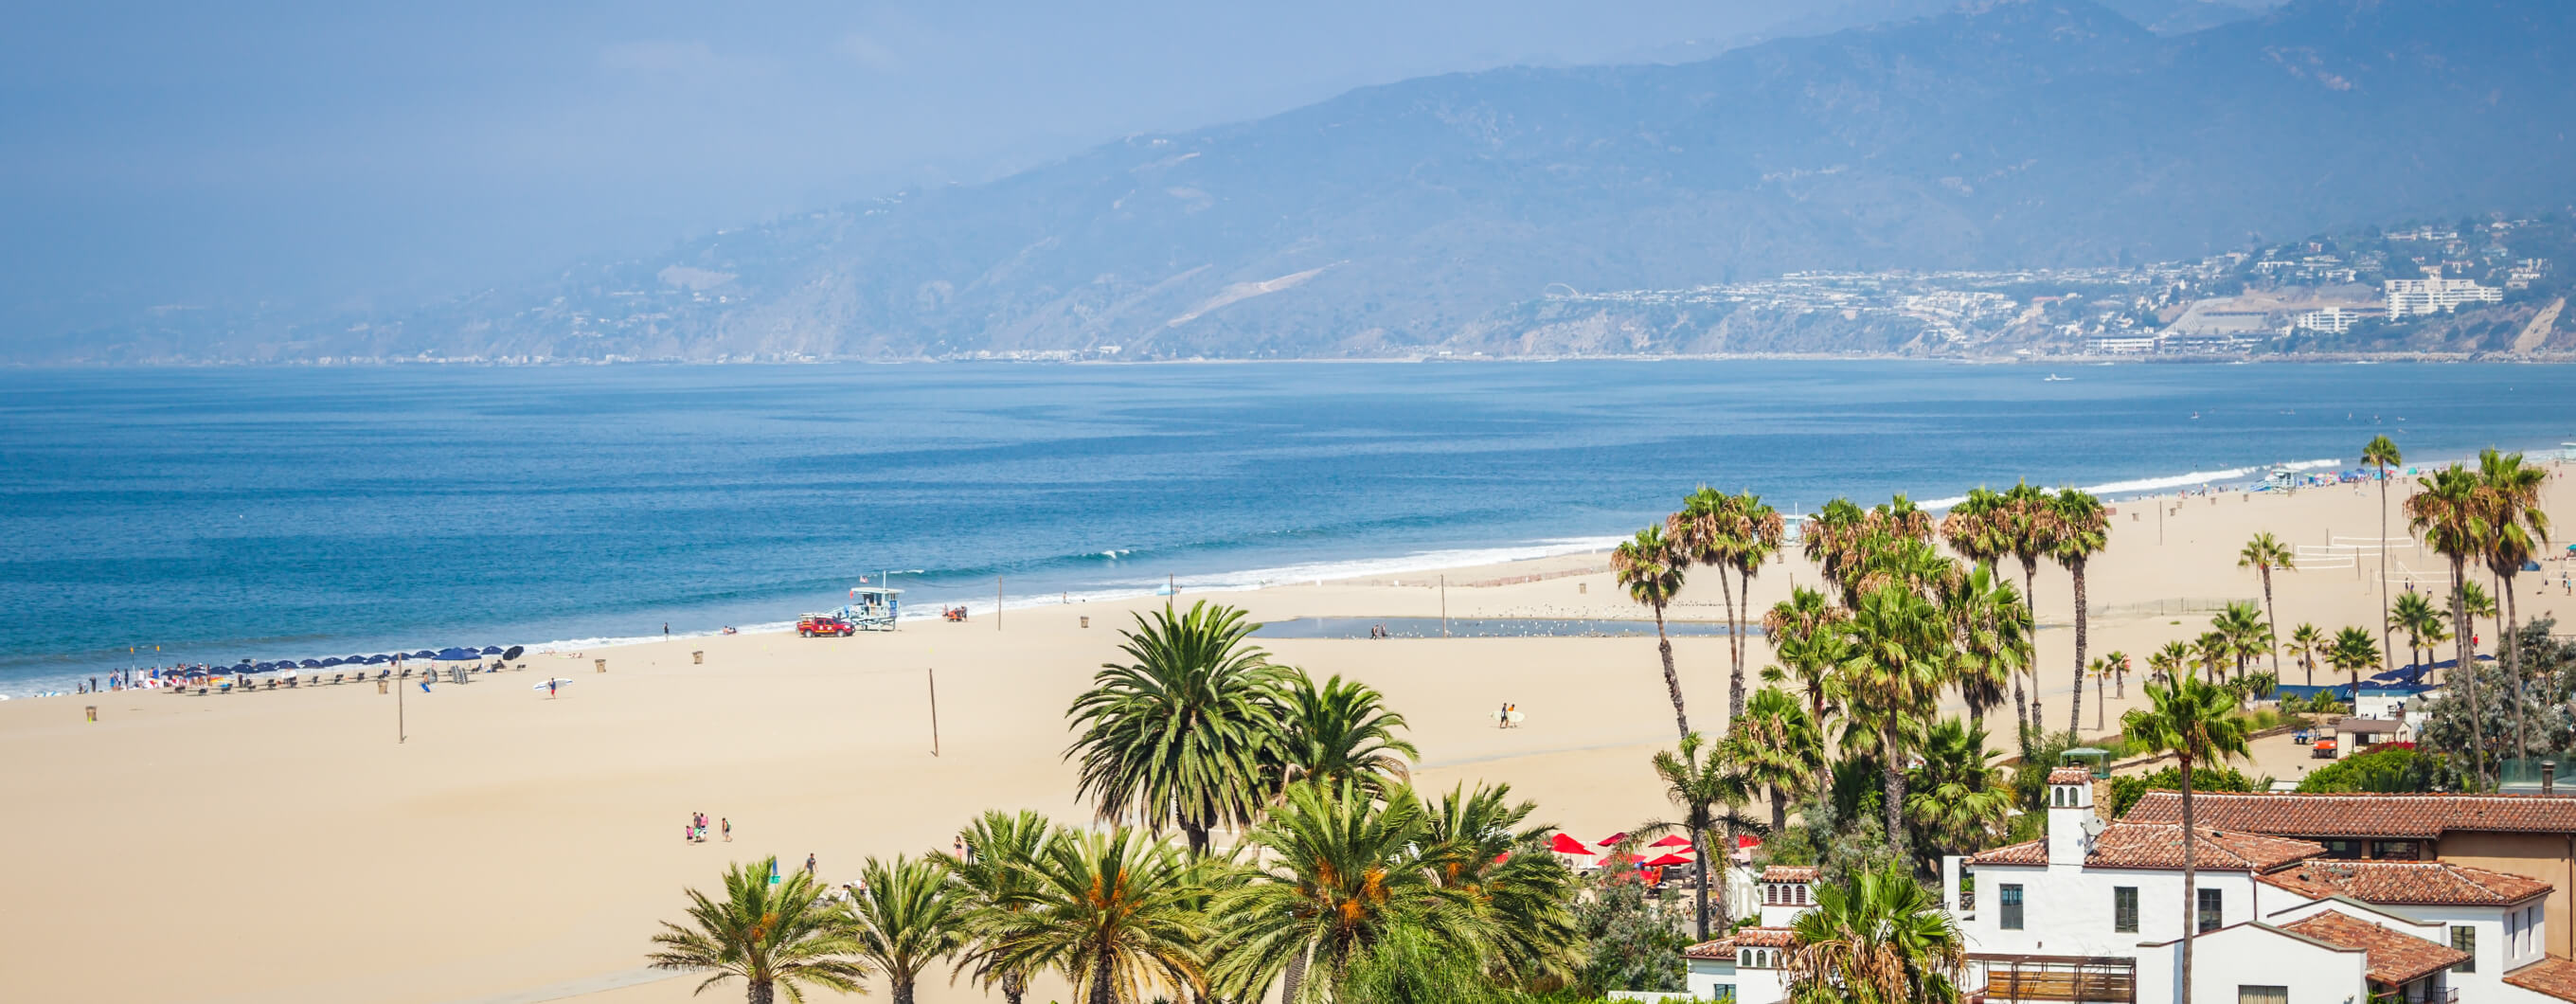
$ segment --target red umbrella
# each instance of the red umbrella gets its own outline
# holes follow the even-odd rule
[[[1677,834],[1664,837],[1647,846],[1660,848],[1669,847],[1688,847],[1692,843],[1689,839]]]
[[[1679,852],[1670,852],[1656,858],[1642,862],[1640,867],[1658,867],[1693,863],[1694,859],[1690,854]]]
[[[1589,856],[1599,853],[1577,839],[1563,832],[1558,832],[1551,837],[1550,847],[1555,853]]]
[[[1611,834],[1594,845],[1605,849],[1615,845],[1629,835],[1625,832]]]

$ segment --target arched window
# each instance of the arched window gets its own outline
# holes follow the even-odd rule
[[[1795,886],[1795,900],[1797,905],[1806,905],[1808,901],[1808,887],[1803,884]]]

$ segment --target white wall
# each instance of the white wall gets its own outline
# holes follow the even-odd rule
[[[2138,944],[2179,939],[2189,916],[2182,902],[2182,876],[2180,871],[1984,865],[1976,867],[1976,905],[1972,915],[1960,921],[1973,952],[2130,956]],[[2198,888],[2221,890],[2221,926],[2257,919],[2263,890],[2285,905],[2299,900],[2280,889],[2259,890],[2248,873],[2204,871],[2197,875]],[[2114,887],[2133,886],[2139,889],[2139,931],[2114,931]],[[2002,885],[2013,883],[2024,885],[2024,929],[2017,931],[2002,929]]]
[[[2335,950],[2261,925],[2245,924],[2200,935],[2194,942],[2193,988],[2195,1004],[2228,1004],[2237,1000],[2240,986],[2287,986],[2289,1004],[2368,1004],[2367,957],[2361,950]],[[2139,962],[2137,1000],[2142,1004],[2168,1004],[2179,1000],[2180,945],[2177,941],[2132,949]]]
[[[1733,961],[1691,959],[1687,962],[1686,987],[1693,998],[1714,999],[1720,995],[1720,987],[1731,987],[1737,1004],[1776,1004],[1785,999],[1786,970],[1777,968],[1739,969]]]

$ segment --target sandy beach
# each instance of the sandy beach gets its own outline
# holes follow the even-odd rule
[[[525,658],[528,669],[405,694],[399,701],[369,684],[203,697],[144,690],[0,703],[0,801],[13,809],[0,877],[0,997],[209,1002],[685,1001],[697,979],[642,969],[647,936],[728,861],[815,855],[827,880],[852,878],[862,856],[945,851],[962,821],[985,808],[1036,808],[1069,823],[1090,820],[1066,763],[1064,710],[1114,648],[1117,628],[1161,598],[1023,608],[959,623],[908,621],[899,632],[810,640],[783,633],[693,638]],[[1276,660],[1372,683],[1410,720],[1423,788],[1501,781],[1576,833],[1610,833],[1665,812],[1645,759],[1674,736],[1651,636],[1614,638],[1268,639]],[[2378,534],[2378,489],[2349,486],[2116,503],[2110,549],[2090,565],[2090,652],[2127,651],[2139,669],[2162,642],[2196,636],[2219,601],[2261,597],[2254,573],[2236,568],[2235,551],[2257,530],[2301,547]],[[1180,596],[1245,606],[1256,619],[1450,617],[1639,617],[1593,554],[1374,580]],[[2377,625],[2376,560],[2282,574],[2275,581],[2280,624]],[[2050,728],[2065,727],[2074,647],[2067,573],[2050,565],[2038,572],[2040,694]],[[1723,728],[1728,669],[1725,639],[1694,635],[1674,642],[1694,726]],[[2520,614],[2576,623],[2576,603],[2559,584],[2574,563],[2550,561],[2520,580]],[[1818,574],[1791,555],[1754,582],[1756,612]],[[732,843],[670,840],[694,811],[731,821]],[[1719,620],[1716,583],[1693,586],[1672,618]],[[2553,476],[2546,501],[2563,537],[2576,522],[2576,490]],[[925,1002],[999,1000],[941,978],[923,986]],[[2401,547],[2395,563],[2434,582],[2439,557]],[[1509,700],[1527,712],[1524,728],[1496,730],[1492,710]],[[2143,690],[2136,678],[2100,719],[2111,726]],[[570,679],[556,698],[530,687],[551,675]],[[1749,646],[1748,677],[1770,657],[1759,640]],[[2303,764],[2258,764],[2287,779]],[[2096,731],[2090,692],[2081,725]],[[2285,657],[2282,682],[2303,682]]]

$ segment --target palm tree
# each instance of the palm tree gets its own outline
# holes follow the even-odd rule
[[[1007,1004],[1021,1004],[1031,973],[1025,969],[1005,969],[993,965],[993,944],[983,933],[1005,922],[1007,915],[1028,909],[1038,888],[1032,867],[1048,843],[1059,836],[1051,823],[1038,812],[1023,810],[1015,814],[989,810],[974,821],[961,836],[967,852],[962,858],[946,860],[945,866],[964,903],[971,937],[958,956],[957,971],[973,966],[978,981],[1001,989]]]
[[[1192,854],[1205,854],[1211,829],[1219,825],[1248,825],[1262,811],[1265,766],[1276,757],[1284,733],[1279,712],[1285,672],[1269,663],[1265,651],[1246,640],[1259,625],[1246,622],[1242,610],[1200,602],[1178,617],[1169,606],[1125,632],[1120,648],[1133,662],[1104,664],[1091,689],[1076,700],[1067,714],[1081,734],[1064,756],[1080,756],[1080,792],[1096,797],[1099,818],[1110,821],[1135,810],[1151,828],[1176,824],[1186,835]]]
[[[2086,667],[2087,631],[2086,567],[2090,557],[2107,548],[2108,516],[2098,498],[2074,488],[2065,488],[2055,497],[2053,509],[2056,541],[2050,555],[2071,572],[2075,609],[2075,658],[2070,706],[2070,734],[2080,728],[2081,687]]]
[[[2189,672],[2193,658],[2192,648],[2181,641],[2170,641],[2149,656],[2150,669],[2155,677],[2167,681],[2178,679]]]
[[[1849,612],[1830,603],[1821,592],[1797,587],[1789,599],[1776,603],[1762,621],[1780,665],[1765,667],[1761,675],[1768,684],[1795,683],[1805,697],[1808,717],[1821,735],[1832,715],[1840,714],[1844,701],[1840,668],[1850,655],[1850,640],[1843,628]],[[1830,788],[1830,763],[1818,763],[1811,792]]]
[[[2357,707],[2359,678],[2360,670],[2380,666],[2380,648],[2369,639],[2367,631],[2359,627],[2346,627],[2339,631],[2326,655],[2327,661],[2333,668],[2349,672],[2355,706]]]
[[[2248,660],[2271,651],[2271,627],[2260,610],[2245,602],[2231,602],[2212,619],[2212,631],[2221,636],[2227,651],[2234,661],[2235,674],[2241,677],[2246,672]]]
[[[1455,787],[1436,803],[1424,800],[1427,819],[1423,857],[1435,884],[1479,904],[1491,952],[1490,967],[1509,980],[1526,985],[1571,976],[1582,939],[1571,909],[1577,892],[1575,875],[1546,847],[1551,826],[1527,823],[1536,803],[1509,801],[1509,785],[1479,786],[1470,792]]]
[[[1779,553],[1785,533],[1785,521],[1777,509],[1763,502],[1758,495],[1748,491],[1736,496],[1733,508],[1738,529],[1736,543],[1727,563],[1737,575],[1738,587],[1730,618],[1729,638],[1731,643],[1730,717],[1743,715],[1747,696],[1745,669],[1746,656],[1745,627],[1750,619],[1751,579]]]
[[[2484,552],[2490,532],[2486,495],[2476,475],[2456,463],[2432,476],[2419,479],[2421,490],[2404,503],[2411,530],[2450,562],[2452,577],[2452,619],[2458,656],[2457,672],[2468,707],[2479,707],[2474,668],[2467,645],[2470,632],[2465,607],[2466,563]],[[2478,715],[2469,715],[2473,741],[2472,769],[2477,777],[2485,777],[2483,729]]]
[[[2185,919],[2181,955],[2181,1003],[2190,1004],[2195,935],[2196,878],[2193,776],[2195,763],[2247,755],[2245,722],[2233,714],[2234,703],[2222,690],[2201,680],[2183,679],[2167,686],[2149,686],[2150,707],[2134,709],[2124,715],[2123,738],[2134,748],[2174,753],[2181,777],[2183,885],[2181,916]]]
[[[2036,617],[2035,573],[2039,560],[2055,553],[2058,543],[2054,501],[2048,492],[2021,481],[2001,495],[2003,509],[1998,515],[2002,523],[2001,538],[2009,542],[2008,550],[2021,566],[2025,579],[2022,595]],[[2031,702],[2027,734],[2034,735],[2044,730],[2040,698],[2035,693]],[[2025,665],[2036,682],[2035,633],[2030,640],[2031,653],[2025,656]]]
[[[2217,630],[2204,631],[2194,642],[2194,652],[2202,669],[2202,677],[2214,682],[2225,679],[2225,667],[2234,656],[2235,648],[2228,636]]]
[[[2448,639],[2443,615],[2425,596],[2411,592],[2399,597],[2389,612],[2386,627],[2409,637],[2409,663],[2420,666],[2430,662],[2428,651],[2431,645]]]
[[[1954,666],[1957,686],[1975,724],[1981,727],[1986,709],[2000,703],[2003,683],[2009,678],[2017,687],[2032,629],[2030,610],[2008,580],[1996,575],[1992,564],[1978,564],[1947,582],[1940,596],[1941,610],[1950,624],[1958,657]]]
[[[1921,753],[1924,763],[1910,772],[1906,818],[1928,838],[1925,857],[1936,859],[1941,854],[1982,849],[1999,836],[2013,801],[2013,791],[2002,770],[1990,762],[2000,755],[1986,751],[1986,732],[1981,726],[1947,718],[1927,728]]]
[[[2472,580],[2462,584],[2460,591],[2462,609],[2468,617],[2465,625],[2457,626],[2457,632],[2468,637],[2468,653],[2473,658],[2476,654],[2479,642],[2478,633],[2478,618],[2488,618],[2492,623],[2498,615],[2498,607],[2496,602],[2478,582]]]
[[[1819,790],[1819,780],[1830,770],[1820,726],[1796,698],[1775,686],[1762,688],[1752,696],[1745,715],[1733,722],[1726,740],[1726,755],[1744,775],[1745,784],[1767,790],[1771,806],[1770,833],[1785,833],[1788,807],[1793,800]]]
[[[1648,606],[1653,611],[1658,634],[1658,647],[1669,696],[1675,710],[1677,730],[1684,736],[1690,733],[1669,637],[1665,634],[1664,612],[1683,586],[1687,558],[1665,535],[1662,526],[1649,526],[1615,548],[1610,562],[1619,583],[1626,588],[1632,601]]]
[[[1319,687],[1301,670],[1290,676],[1282,714],[1286,727],[1283,747],[1282,782],[1306,777],[1326,782],[1353,781],[1378,798],[1392,785],[1409,781],[1411,762],[1419,758],[1419,750],[1399,734],[1408,727],[1403,715],[1385,709],[1382,693],[1357,681],[1345,681],[1336,674]]]
[[[1960,556],[1973,564],[1992,564],[2011,552],[2011,538],[2001,516],[2007,504],[2004,496],[1981,486],[1971,490],[1965,499],[1946,513],[1940,522],[1940,535]]]
[[[2382,567],[2379,583],[2383,606],[2383,624],[2389,613],[2390,598],[2388,588],[2388,503],[2389,469],[2402,464],[2402,453],[2394,442],[2384,435],[2377,435],[2365,447],[2360,457],[2361,463],[2375,466],[2381,499],[2381,535],[2378,541]],[[2383,650],[2393,656],[2389,632],[2384,627],[2381,642]]]
[[[2273,599],[2273,573],[2275,569],[2296,572],[2294,553],[2270,532],[2262,532],[2255,535],[2239,553],[2239,568],[2255,568],[2260,578],[2264,596],[2264,619],[2268,625],[2277,623]],[[2276,676],[2279,670],[2277,648],[2270,644],[2277,639],[2267,637],[2267,649],[2272,649],[2271,667]]]
[[[1689,838],[1696,862],[1695,899],[1696,932],[1700,940],[1708,940],[1710,927],[1708,881],[1714,861],[1722,859],[1724,848],[1715,849],[1720,857],[1713,857],[1707,838],[1712,831],[1732,821],[1734,809],[1750,803],[1754,786],[1745,770],[1728,758],[1728,746],[1694,733],[1683,737],[1676,750],[1658,751],[1652,759],[1653,768],[1664,786],[1667,798],[1681,813],[1679,820],[1649,822],[1629,831],[1632,840],[1678,831]]]
[[[956,953],[966,943],[965,899],[936,859],[899,856],[890,864],[871,857],[862,862],[862,887],[847,910],[857,944],[855,953],[873,963],[888,979],[895,1004],[915,1004],[916,983],[921,972],[936,961]]]
[[[2312,623],[2301,623],[2291,634],[2289,650],[2305,672],[2305,685],[2313,686],[2313,673],[2319,657],[2325,650],[2328,643],[2324,633]]]
[[[1877,733],[1884,776],[1886,826],[1890,841],[1901,840],[1905,785],[1904,765],[1908,738],[1919,732],[1947,681],[1950,659],[1949,632],[1937,609],[1918,592],[1891,585],[1869,592],[1849,626],[1854,645],[1842,669],[1855,723]]]
[[[1211,932],[1198,904],[1207,896],[1201,871],[1181,849],[1131,827],[1119,826],[1105,833],[1062,834],[1048,841],[1026,868],[1033,887],[1020,910],[983,917],[980,933],[994,968],[1005,971],[1059,970],[1074,985],[1082,1004],[1137,1004],[1158,987],[1178,993],[1203,989],[1206,971],[1199,947]]]
[[[1283,804],[1248,836],[1261,864],[1250,880],[1217,896],[1210,920],[1220,934],[1209,982],[1223,994],[1254,999],[1273,982],[1287,978],[1282,1001],[1325,1000],[1350,960],[1399,915],[1422,915],[1444,942],[1472,945],[1475,934],[1471,902],[1435,887],[1416,850],[1427,838],[1428,819],[1421,804],[1406,790],[1382,804],[1353,783],[1292,785]],[[1291,961],[1301,959],[1325,977],[1307,984]]]
[[[1863,536],[1869,531],[1869,514],[1847,498],[1836,498],[1827,503],[1820,512],[1810,515],[1801,525],[1801,539],[1804,556],[1818,566],[1826,581],[1840,586],[1850,578],[1845,566],[1859,555]]]
[[[1899,861],[1858,873],[1847,882],[1819,886],[1815,905],[1792,922],[1788,995],[1791,1004],[1957,1004],[1963,997],[1954,980],[1965,963],[1965,940],[1951,917]]]
[[[698,992],[736,977],[745,981],[748,1004],[770,1004],[781,989],[790,1001],[802,1002],[805,987],[819,987],[845,993],[861,991],[859,981],[870,974],[864,963],[850,957],[858,947],[810,874],[798,869],[771,883],[777,861],[772,857],[761,862],[730,865],[724,874],[725,896],[721,902],[691,888],[688,926],[667,922],[651,940],[658,948],[647,956],[652,968],[714,972],[696,988]]]
[[[2539,492],[2547,477],[2547,471],[2524,463],[2521,454],[2502,455],[2490,448],[2481,453],[2481,476],[2492,509],[2488,520],[2493,528],[2484,558],[2498,579],[2498,591],[2504,603],[2506,623],[2499,628],[2499,650],[2505,663],[2506,674],[2513,683],[2517,758],[2529,758],[2523,707],[2524,681],[2520,668],[2516,628],[2519,622],[2513,586],[2525,563],[2548,541],[2549,521],[2540,504]]]

